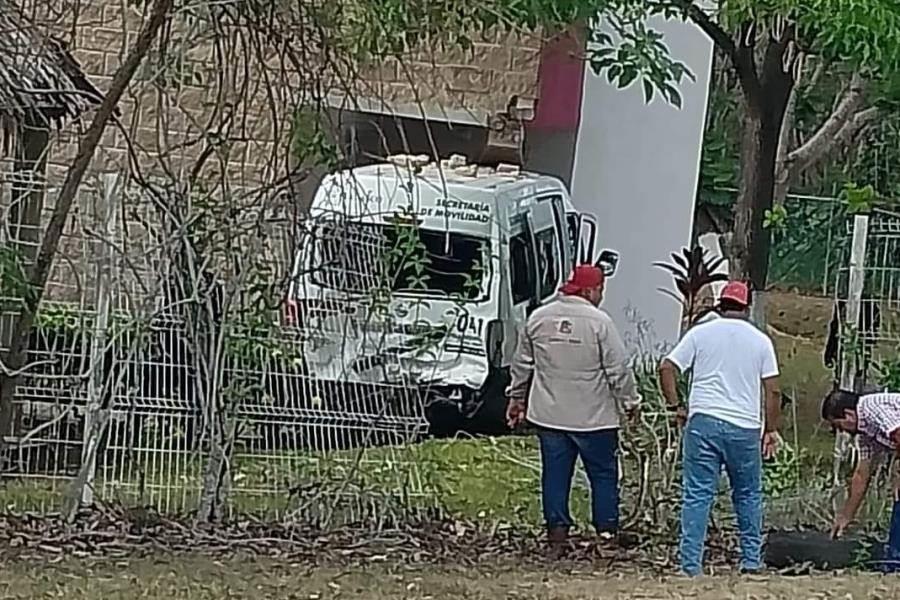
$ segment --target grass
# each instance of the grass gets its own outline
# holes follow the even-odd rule
[[[376,448],[360,451],[342,451],[324,455],[299,454],[274,456],[269,460],[257,457],[236,460],[232,502],[235,512],[270,518],[280,516],[311,500],[312,496],[290,497],[289,490],[299,482],[321,502],[312,502],[339,510],[340,495],[355,499],[366,498],[382,506],[390,504],[388,496],[395,490],[408,490],[414,497],[395,498],[399,511],[401,504],[429,508],[439,504],[448,514],[485,523],[518,523],[536,527],[540,521],[539,480],[539,457],[535,438],[529,436],[468,440],[434,440],[402,448]],[[57,510],[67,486],[66,480],[8,479],[0,487],[0,509],[16,512]],[[163,492],[152,487],[139,494],[138,481],[107,482],[114,498],[126,505],[145,505]],[[572,497],[573,514],[585,521],[588,514],[588,496],[581,472]],[[195,470],[190,477],[181,476],[174,482],[167,482],[162,475],[145,473],[145,480],[175,486],[200,487],[199,471]],[[186,505],[192,506],[195,494],[188,494]],[[101,478],[97,487],[105,485]]]

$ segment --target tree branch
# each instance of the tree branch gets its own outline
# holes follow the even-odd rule
[[[846,123],[836,137],[837,146],[848,147],[864,129],[866,129],[879,115],[881,111],[878,107],[871,107],[857,112],[850,121]]]
[[[791,145],[791,135],[794,129],[797,98],[797,87],[795,81],[795,85],[791,90],[783,118],[778,146],[775,171],[775,187],[773,204],[780,205],[784,203],[791,183],[793,174],[789,168],[787,160]]]
[[[786,161],[788,167],[792,172],[797,174],[809,168],[830,152],[845,127],[853,124],[857,116],[857,112],[864,103],[866,83],[858,73],[854,73],[847,90],[834,111],[817,131],[802,145],[788,154]],[[873,116],[861,118],[860,125],[864,125],[867,118],[871,120]]]
[[[691,0],[674,0],[675,4],[681,8],[685,13],[685,15],[706,33],[720,50],[727,54],[735,65],[737,61],[737,47],[734,41],[725,29],[724,29],[717,23],[713,19],[706,11]]]
[[[738,42],[702,8],[692,0],[673,0],[675,5],[680,7],[688,19],[696,25],[712,40],[714,44],[728,59],[732,68],[737,75],[744,93],[750,97],[756,97],[759,92],[759,81],[754,56],[756,23],[750,22],[744,23],[740,29]]]

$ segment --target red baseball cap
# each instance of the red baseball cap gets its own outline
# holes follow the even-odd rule
[[[749,306],[750,300],[750,293],[749,288],[746,283],[739,281],[729,281],[724,287],[720,295],[720,300],[728,300],[743,306]]]
[[[588,264],[576,266],[568,282],[564,284],[560,290],[564,295],[573,295],[585,290],[599,287],[603,284],[605,277],[601,269],[595,266]]]

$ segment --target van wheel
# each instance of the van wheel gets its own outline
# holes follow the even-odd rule
[[[446,399],[443,395],[435,393],[429,399],[425,408],[425,414],[429,427],[429,435],[433,437],[442,438],[451,437],[455,435],[462,429],[465,419],[456,403]]]
[[[466,420],[465,431],[470,434],[493,435],[509,435],[510,431],[506,423],[506,416],[507,400],[504,393],[508,383],[508,374],[505,370],[495,372],[490,375],[486,384],[481,390],[481,406]]]
[[[500,396],[499,398],[490,398],[485,401],[475,414],[466,420],[464,432],[474,435],[484,435],[497,436],[510,434],[510,430],[506,423],[506,401],[504,397]]]

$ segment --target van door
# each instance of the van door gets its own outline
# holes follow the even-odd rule
[[[536,301],[532,309],[549,301],[555,296],[568,274],[565,270],[564,249],[564,234],[560,227],[551,202],[542,202],[531,207],[529,216],[535,252],[536,270],[537,279],[535,293]]]
[[[504,267],[509,274],[510,306],[509,318],[504,320],[503,364],[509,365],[517,345],[519,333],[536,301],[537,278],[536,265],[536,252],[533,241],[533,234],[525,214],[521,214],[510,220],[508,264]]]
[[[509,245],[509,275],[511,298],[510,318],[504,328],[504,363],[509,364],[517,345],[519,333],[532,311],[554,298],[568,273],[564,271],[564,233],[559,229],[552,202],[539,202],[529,207],[526,212],[511,219]]]
[[[539,202],[545,202],[551,205],[555,225],[558,231],[559,253],[562,266],[562,273],[563,279],[567,278],[573,269],[576,263],[579,246],[577,242],[579,223],[579,214],[567,215],[563,198],[560,194],[539,197]],[[576,217],[574,223],[570,220],[572,216]]]

